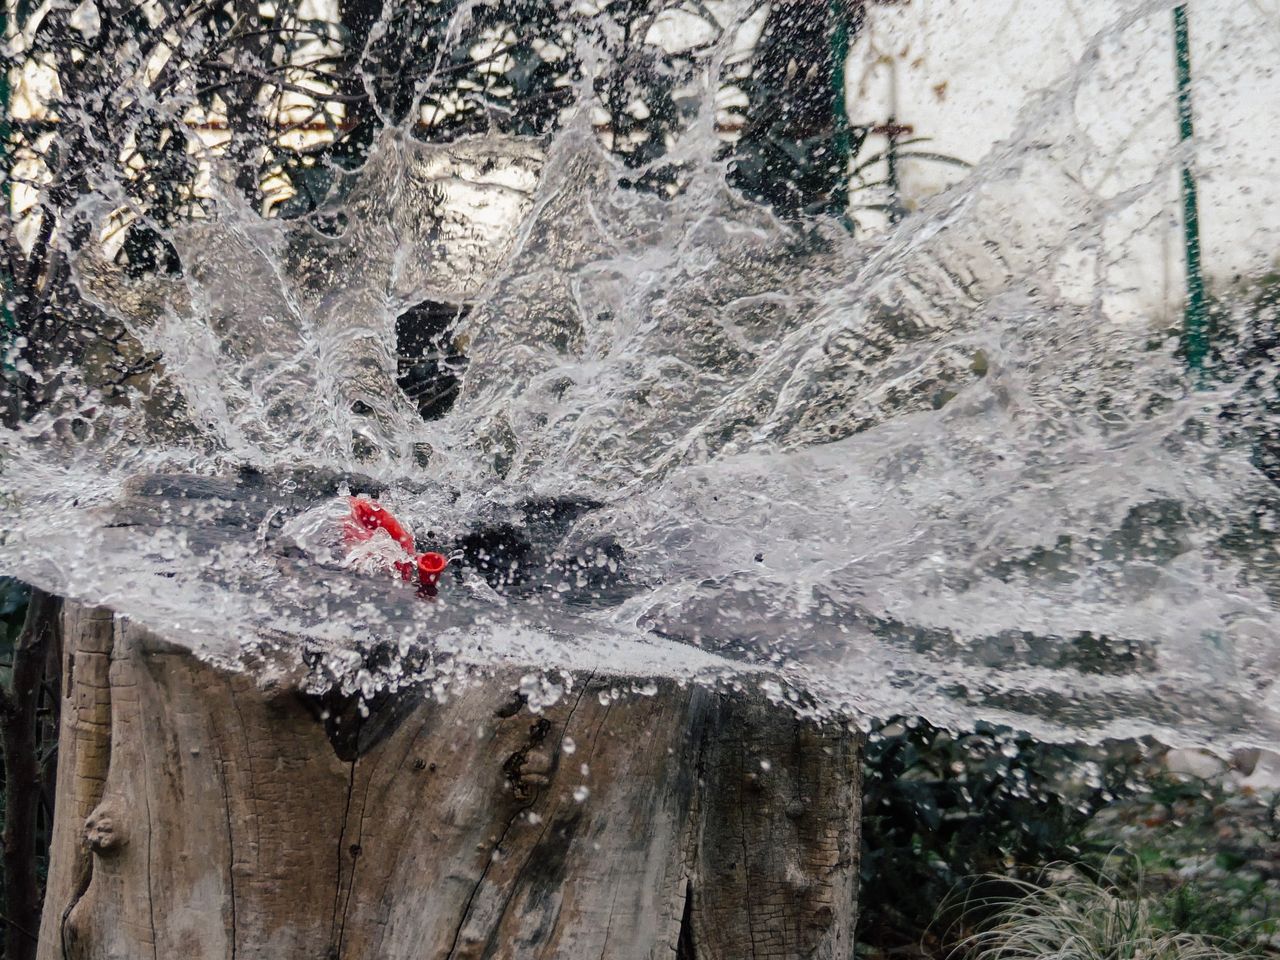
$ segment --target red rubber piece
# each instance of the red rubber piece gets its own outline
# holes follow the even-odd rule
[[[414,538],[396,518],[378,502],[362,497],[348,497],[352,513],[345,519],[343,530],[344,542],[349,545],[366,541],[380,529],[386,531],[406,552],[409,556],[392,564],[405,582],[411,580],[416,572],[420,586],[434,588],[448,565],[448,558],[441,554],[431,551],[416,555]]]
[[[435,552],[425,552],[417,557],[417,566],[420,584],[424,586],[435,586],[448,564],[447,558],[442,554]]]
[[[379,529],[383,529],[409,553],[414,553],[416,545],[413,537],[394,516],[377,502],[359,497],[350,497],[351,515],[344,529],[345,538],[347,543],[359,542],[374,534]]]

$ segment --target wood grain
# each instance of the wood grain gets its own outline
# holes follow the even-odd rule
[[[215,667],[110,612],[68,603],[57,823],[38,960],[281,960],[423,960],[499,958],[841,958],[851,956],[859,841],[859,740],[842,724],[815,725],[750,690],[734,692],[659,680],[651,697],[631,692],[616,678],[581,674],[558,704],[536,714],[514,696],[519,675],[502,671],[455,689],[444,702],[408,693],[367,719],[338,703]]]

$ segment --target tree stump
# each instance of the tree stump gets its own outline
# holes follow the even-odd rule
[[[859,736],[843,724],[809,722],[760,695],[657,680],[655,694],[610,694],[618,679],[584,674],[557,704],[535,713],[515,695],[519,673],[499,671],[455,689],[445,701],[405,694],[362,717],[354,706],[219,668],[110,611],[66,603],[60,768],[51,869],[40,937],[39,960],[124,960],[444,958],[844,958],[852,955],[859,853]]]

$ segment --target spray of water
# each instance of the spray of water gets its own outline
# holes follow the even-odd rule
[[[66,595],[113,606],[216,660],[265,670],[305,663],[316,681],[372,692],[451,679],[502,661],[528,665],[531,690],[561,690],[580,672],[754,682],[815,712],[920,713],[940,722],[1005,721],[1050,737],[1093,738],[1147,734],[1219,747],[1278,735],[1275,532],[1280,501],[1259,463],[1258,374],[1190,376],[1166,318],[1117,309],[1112,293],[1143,282],[1140,241],[1167,207],[1182,154],[1141,148],[1145,126],[1173,120],[1168,99],[1133,108],[1128,136],[1099,153],[1097,95],[1140,94],[1149,76],[1133,65],[1161,52],[1170,7],[1157,2],[1122,10],[1080,49],[1075,65],[1024,108],[1015,131],[961,182],[879,237],[852,236],[836,218],[784,222],[728,185],[711,80],[654,169],[672,171],[669,189],[635,189],[640,172],[605,149],[591,121],[589,48],[579,97],[551,138],[479,135],[431,145],[392,124],[316,216],[265,220],[214,172],[206,216],[164,227],[182,271],[129,277],[88,241],[74,251],[74,282],[83,300],[121,322],[164,366],[149,399],[111,407],[70,380],[60,404],[3,434],[4,569]],[[374,493],[454,565],[435,599],[346,565],[325,546],[337,496]],[[462,305],[433,343],[449,402],[409,397],[397,382],[397,320],[424,303]],[[78,208],[101,224],[118,201],[110,181],[87,192]],[[719,77],[741,36],[729,28],[705,60],[706,77]],[[1223,295],[1223,315],[1243,330],[1257,318],[1249,300]]]

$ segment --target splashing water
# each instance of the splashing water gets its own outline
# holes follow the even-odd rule
[[[506,660],[526,665],[543,701],[581,670],[708,679],[744,676],[816,712],[920,713],[945,724],[985,717],[1055,737],[1155,736],[1216,746],[1273,740],[1279,733],[1276,530],[1280,501],[1240,423],[1244,381],[1190,377],[1163,319],[1117,309],[1110,294],[1147,281],[1130,270],[1153,221],[1166,212],[1180,154],[1141,147],[1145,127],[1172,118],[1169,99],[1132,108],[1126,135],[1099,153],[1100,97],[1141,97],[1138,60],[1166,56],[1167,3],[1127,9],[1082,46],[1075,64],[1022,111],[1015,133],[955,186],[879,237],[852,236],[836,220],[786,223],[729,188],[706,102],[663,162],[680,164],[674,195],[632,189],[579,106],[550,142],[489,135],[432,145],[387,128],[325,221],[263,219],[215,182],[212,215],[167,229],[182,274],[130,278],[85,247],[74,262],[79,292],[163,358],[165,390],[130,406],[103,407],[87,391],[3,435],[4,569],[56,592],[113,607],[226,664],[304,657],[317,676],[364,692],[435,682]],[[357,575],[314,546],[339,494],[375,493],[412,527],[423,547],[454,553],[453,572],[432,602],[393,580]],[[422,302],[467,305],[447,334],[465,362],[451,406],[427,421],[397,384],[397,317]],[[82,204],[106,212],[113,198],[106,187]]]

